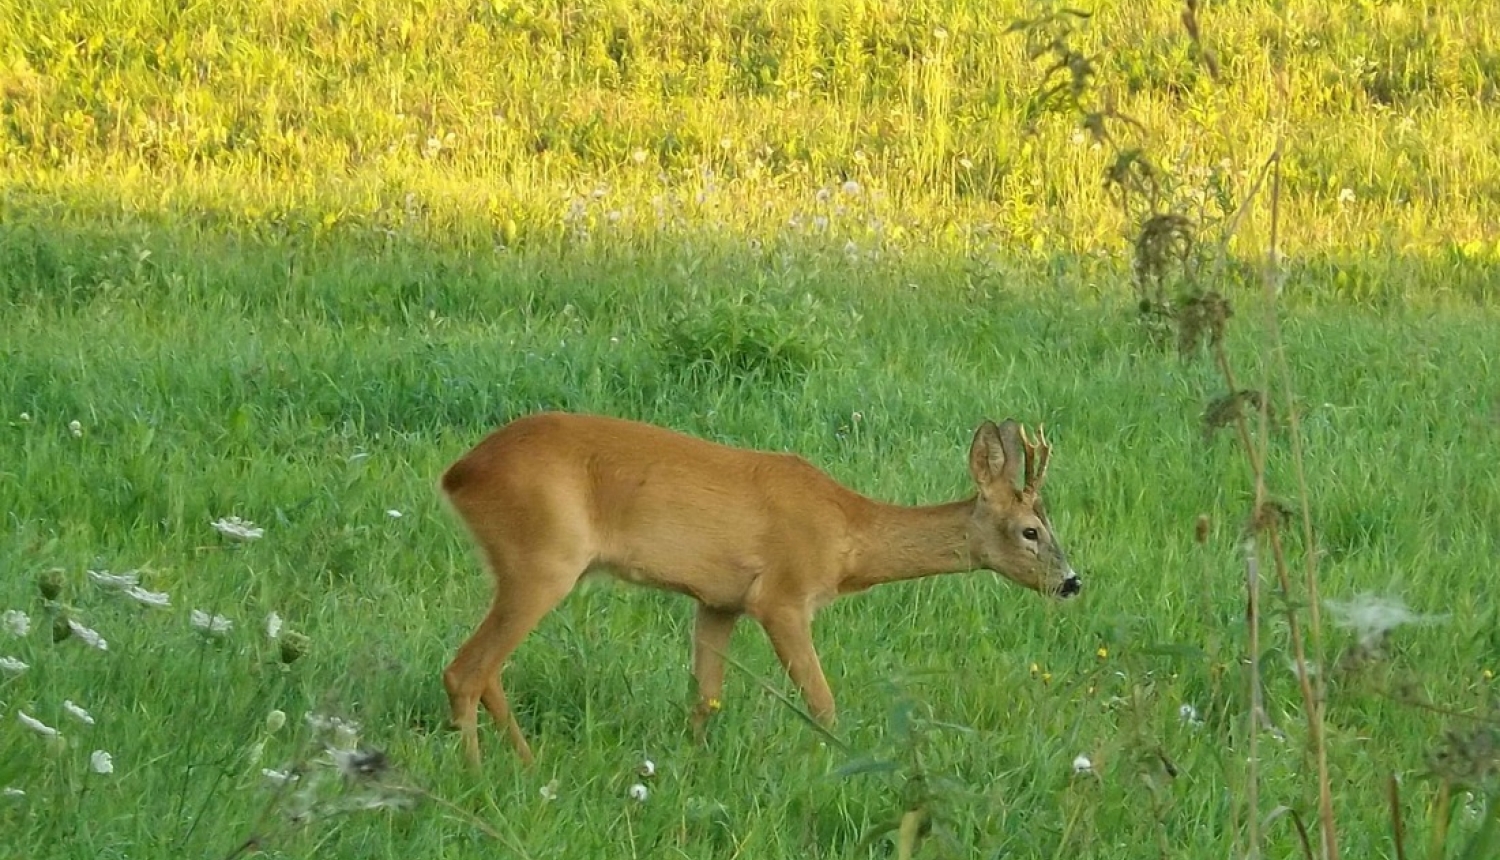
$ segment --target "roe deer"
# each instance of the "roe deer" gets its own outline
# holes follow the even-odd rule
[[[725,673],[724,653],[738,618],[746,613],[759,622],[815,719],[831,725],[835,704],[811,639],[813,613],[837,597],[888,582],[981,568],[993,570],[1027,588],[1064,597],[1079,593],[1082,585],[1053,534],[1040,497],[1050,451],[1042,432],[1034,444],[1016,422],[983,422],[973,437],[968,461],[977,493],[964,501],[913,508],[883,503],[849,490],[801,457],[729,447],[634,421],[578,414],[542,413],[523,417],[495,431],[447,469],[440,482],[446,498],[465,523],[495,579],[494,601],[478,629],[460,648],[442,676],[467,757],[475,765],[481,760],[476,719],[480,702],[508,735],[523,763],[534,758],[499,682],[502,665],[526,635],[589,571],[605,570],[624,580],[687,594],[698,602],[691,659],[698,699],[691,723],[701,741],[708,718],[718,709]]]

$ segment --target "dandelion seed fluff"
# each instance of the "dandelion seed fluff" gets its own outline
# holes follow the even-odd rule
[[[1072,765],[1075,774],[1091,773],[1094,769],[1091,760],[1085,755],[1080,754],[1073,760]]]
[[[64,710],[76,719],[87,725],[95,725],[95,719],[83,708],[70,700],[64,700],[63,705]]]
[[[83,429],[81,423],[77,420],[73,420],[69,422],[68,429],[72,436],[80,439],[83,434]]]
[[[650,778],[654,776],[656,772],[656,766],[654,762],[648,758],[643,760],[639,770],[640,774],[643,778]]]
[[[0,626],[9,634],[16,637],[24,637],[28,635],[31,629],[31,621],[24,611],[17,610],[6,610],[0,617]]]
[[[90,760],[90,767],[96,774],[105,775],[112,774],[114,770],[111,754],[103,750],[95,750],[91,753]]]
[[[1444,620],[1447,616],[1423,615],[1413,612],[1398,598],[1389,598],[1368,594],[1362,594],[1346,601],[1330,599],[1324,601],[1336,624],[1354,631],[1362,644],[1369,646],[1377,643],[1389,631],[1402,625],[1432,623]]]
[[[643,802],[649,797],[649,792],[646,786],[640,783],[637,783],[630,786],[628,793],[630,798],[638,802]]]

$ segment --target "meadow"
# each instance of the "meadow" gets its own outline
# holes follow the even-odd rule
[[[1050,18],[1033,30],[1092,59],[1080,89],[1044,99],[1047,64],[1009,24],[1050,7],[1012,2],[461,4],[233,0],[210,7],[127,0],[46,1],[0,11],[0,781],[0,857],[956,856],[1122,858],[1319,856],[1316,747],[1324,748],[1342,857],[1493,857],[1500,823],[1497,608],[1488,584],[1500,552],[1500,235],[1500,12],[1486,4],[1357,3],[1338,16],[1306,1],[1204,4],[1191,39],[1174,3],[1100,5],[1091,19]],[[583,585],[515,653],[505,681],[539,761],[527,771],[482,719],[483,770],[466,771],[438,674],[486,608],[490,583],[435,489],[443,468],[504,420],[548,407],[636,417],[728,443],[799,453],[867,496],[917,504],[968,494],[966,445],[983,418],[1045,422],[1054,445],[1048,510],[1087,587],[1079,600],[1051,602],[981,572],[888,585],[820,613],[815,637],[841,712],[832,736],[811,728],[760,630],[740,627],[722,711],[702,748],[688,737],[690,602],[605,581]],[[1195,238],[1161,314],[1136,255],[1143,210],[1181,215]],[[1246,425],[1265,462],[1266,505],[1238,436],[1223,365],[1271,407]],[[1311,633],[1315,599],[1322,619],[1308,647],[1327,706],[1311,736],[1288,624]],[[1219,345],[1177,342],[1193,299],[1212,294],[1233,307]],[[1263,515],[1279,509],[1296,585],[1284,598],[1270,566]],[[1106,181],[1132,151],[1151,160],[1150,186]],[[1247,624],[1247,556],[1263,562],[1258,624]],[[1107,108],[1131,117],[1092,132],[1087,120]],[[1318,595],[1299,584],[1310,551]]]

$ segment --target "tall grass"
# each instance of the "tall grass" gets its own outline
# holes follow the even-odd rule
[[[1329,625],[1309,648],[1324,690],[1321,737],[1342,857],[1480,855],[1497,818],[1493,680],[1500,654],[1486,583],[1500,545],[1500,393],[1494,371],[1496,13],[1484,4],[1361,6],[1336,16],[1309,4],[1207,6],[1198,44],[1184,36],[1176,3],[1100,9],[1072,38],[1101,64],[1094,96],[1138,122],[1128,137],[1162,167],[1161,204],[1194,224],[1214,265],[1193,270],[1235,310],[1219,339],[1172,351],[1140,319],[1132,241],[1141,223],[1100,178],[1115,158],[1068,105],[1036,98],[1047,67],[1008,26],[1038,7],[959,4],[400,4],[74,2],[0,10],[5,123],[0,134],[0,609],[3,619],[0,680],[0,789],[1,856],[552,856],[603,855],[1168,857],[1296,854],[1318,811],[1314,725],[1282,625],[1309,607],[1269,591],[1246,626],[1245,515],[1296,507],[1298,460],[1312,529],[1281,532],[1291,558],[1315,557],[1321,594],[1344,605],[1387,596],[1423,621],[1380,632]],[[762,636],[741,632],[722,717],[702,750],[688,740],[687,604],[672,596],[605,585],[576,593],[517,651],[506,680],[540,767],[516,769],[487,725],[488,765],[478,778],[463,770],[436,673],[479,618],[489,586],[432,487],[444,465],[502,420],[547,407],[640,417],[730,443],[799,452],[866,494],[912,503],[965,492],[964,445],[981,417],[1046,421],[1056,446],[1048,509],[1089,586],[1084,601],[1052,605],[978,574],[881,588],[824,612],[816,637],[842,710],[838,744],[807,730],[777,695],[787,684]],[[1274,244],[1268,218],[1231,215],[1253,193],[1278,133],[1283,183]],[[154,608],[86,574],[131,569],[171,606]],[[1218,423],[1249,419],[1260,469]],[[265,530],[240,542],[210,524],[237,515]],[[1272,244],[1281,275],[1263,295],[1257,268]],[[18,713],[60,730],[63,740],[42,738]],[[1255,699],[1267,733],[1244,732]]]

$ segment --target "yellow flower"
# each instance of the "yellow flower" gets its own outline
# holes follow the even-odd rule
[[[1099,659],[1106,659],[1108,656],[1108,648],[1102,646],[1097,649],[1096,654]]]
[[[1487,668],[1482,671],[1482,675],[1484,679],[1488,680],[1492,680],[1494,677],[1494,672]]]
[[[722,704],[720,700],[716,698],[711,698],[706,703],[708,710],[712,712],[716,712],[722,710]]]

